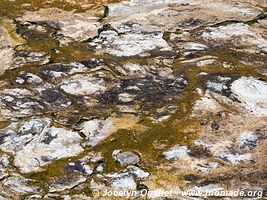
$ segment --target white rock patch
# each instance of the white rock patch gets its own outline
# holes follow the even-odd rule
[[[239,23],[235,24],[231,24],[224,26],[214,27],[210,27],[205,30],[202,35],[202,38],[208,41],[212,41],[215,46],[219,45],[223,43],[227,45],[230,43],[235,46],[239,48],[242,47],[246,47],[249,51],[254,52],[258,52],[263,51],[261,52],[267,53],[267,40],[262,37],[260,33],[256,30],[253,29],[248,25],[242,23]],[[219,43],[217,42],[220,41]]]
[[[80,129],[81,127],[81,132],[85,135],[87,140],[86,144],[90,146],[95,146],[108,137],[113,133],[120,129],[129,129],[133,127],[138,121],[139,119],[133,115],[129,114],[125,114],[125,115],[118,117],[113,117],[113,116],[106,119],[98,119],[87,121],[81,124]]]
[[[258,140],[258,136],[255,133],[246,131],[242,133],[241,133],[239,137],[237,142],[240,148],[249,149],[247,150],[253,149],[256,145]]]
[[[241,162],[251,160],[251,154],[247,153],[249,154],[237,154],[239,153],[234,154],[227,151],[217,152],[217,157],[218,157],[231,163],[232,164],[237,164]]]
[[[149,55],[149,51],[157,49],[161,51],[169,51],[172,49],[171,48],[168,44],[163,38],[163,34],[162,33],[158,34],[150,33],[152,34],[142,34],[130,33],[123,35],[118,35],[116,32],[112,31],[106,31],[101,33],[100,38],[103,38],[102,39],[94,41],[91,45],[95,45],[98,43],[97,49],[98,49],[102,48],[104,52],[119,57],[145,56]],[[103,43],[102,45],[100,44]]]
[[[99,142],[105,139],[115,131],[115,128],[111,119],[101,120],[95,119],[97,120],[91,120],[84,123],[83,123],[81,131],[83,133],[87,136],[88,140],[88,144],[92,146],[96,146]]]
[[[231,90],[237,99],[244,104],[245,108],[249,111],[256,115],[261,116],[267,116],[267,83],[252,77],[241,77],[241,78],[233,82],[231,86]]]
[[[104,86],[104,82],[102,79],[98,79],[92,76],[88,75],[75,75],[69,79],[65,80],[60,84],[60,88],[64,90],[66,92],[75,95],[90,95],[94,94],[98,92],[101,92],[106,90],[106,87]]]
[[[56,160],[63,158],[74,156],[84,151],[80,144],[82,138],[80,137],[78,133],[70,131],[66,131],[65,129],[60,128],[56,128],[50,127],[52,128],[46,128],[40,135],[36,135],[33,140],[29,143],[21,150],[16,154],[14,161],[15,166],[19,167],[22,173],[29,173],[35,171],[42,171],[41,167],[48,165],[51,161]]]
[[[183,146],[177,145],[171,148],[171,149],[167,151],[162,153],[163,156],[168,160],[177,160],[187,158],[189,156],[190,150],[186,147],[188,146]]]

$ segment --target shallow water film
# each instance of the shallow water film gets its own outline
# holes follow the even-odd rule
[[[253,198],[262,199],[266,198],[267,132],[267,0],[124,0],[0,0],[0,199],[78,199],[204,199],[236,199]]]

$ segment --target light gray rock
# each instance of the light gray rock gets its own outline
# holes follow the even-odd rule
[[[129,166],[123,171],[126,172],[127,172],[133,175],[136,179],[140,180],[145,179],[150,177],[150,173],[148,172],[146,172],[138,167],[134,166]]]
[[[96,172],[99,173],[103,173],[106,167],[105,166],[102,162],[101,164],[96,167]]]
[[[13,174],[11,177],[7,178],[3,181],[3,187],[7,188],[13,191],[24,194],[31,193],[37,193],[41,192],[41,189],[39,187],[35,186],[32,186],[29,184],[33,183],[33,180],[24,178],[24,177],[17,174]]]
[[[267,40],[263,37],[262,36],[261,30],[256,29],[251,27],[248,25],[241,23],[236,23],[234,24],[230,24],[225,26],[213,27],[206,28],[206,31],[203,32],[202,37],[203,39],[207,41],[214,46],[222,45],[226,45],[226,46],[230,44],[234,46],[239,49],[243,47],[245,51],[253,53],[258,53],[262,52],[267,53]]]
[[[78,172],[86,176],[89,176],[93,174],[93,168],[87,164],[85,163],[87,162],[83,162],[79,160],[77,161],[68,163],[65,167],[65,171],[69,173]]]
[[[9,166],[11,157],[9,155],[5,154],[1,155],[0,159],[0,163],[2,167],[8,167]]]
[[[173,147],[169,150],[162,153],[163,156],[168,160],[176,160],[183,159],[189,157],[190,150],[186,147],[188,146],[185,146],[177,145]]]
[[[119,35],[114,31],[106,31],[101,33],[99,38],[90,43],[91,45],[95,47],[98,53],[108,53],[114,56],[121,57],[129,57],[138,56],[142,57],[145,56],[150,55],[150,51],[154,50],[163,51],[170,51],[173,49],[169,45],[163,38],[163,34],[159,33],[153,33],[144,35],[142,34],[131,33],[123,35]]]
[[[105,119],[97,119],[86,121],[80,125],[79,126],[80,131],[86,136],[86,140],[87,140],[85,144],[91,146],[95,146],[99,144],[101,142],[106,139],[113,133],[120,129],[130,129],[139,122],[139,118],[134,115],[130,114],[123,114],[125,115],[117,116],[111,116]]]
[[[216,76],[217,77],[213,77],[211,81],[210,79],[206,84],[206,88],[212,91],[214,91],[220,93],[221,93],[226,90],[230,88],[228,88],[228,84],[232,79],[230,77]]]
[[[63,158],[74,156],[84,151],[80,144],[82,138],[76,132],[68,131],[62,128],[47,127],[43,129],[42,128],[41,132],[34,134],[29,134],[21,138],[21,136],[14,136],[14,145],[8,141],[8,144],[15,146],[11,152],[15,154],[14,165],[18,167],[22,173],[28,173],[38,171],[43,171],[42,167],[47,165],[51,163],[51,161],[56,160]],[[1,146],[4,150],[8,151],[8,149],[4,148],[6,146]],[[16,141],[20,141],[19,147],[16,142]]]
[[[19,75],[19,77],[17,77],[16,82],[20,84],[29,83],[27,84],[38,85],[43,83],[43,82],[42,78],[41,78],[35,74],[31,73],[28,73],[23,71],[23,73],[22,71]]]
[[[104,21],[112,25],[117,30],[124,33],[131,32],[154,32],[155,30],[163,32],[165,31],[170,32],[178,28],[184,30],[191,30],[207,24],[215,24],[223,21],[232,20],[246,21],[251,20],[261,13],[261,9],[247,3],[241,2],[224,1],[224,2],[197,0],[163,0],[157,1],[145,0],[133,0],[117,4],[111,4],[109,7],[109,15]]]
[[[136,190],[137,184],[135,180],[135,179],[140,180],[142,180],[147,178],[151,175],[150,174],[137,167],[132,166],[128,166],[126,169],[119,172],[112,173],[105,175],[105,180],[111,183],[112,187],[115,189],[123,189]]]
[[[11,89],[5,89],[1,91],[0,92],[0,107],[2,111],[2,117],[7,119],[20,117],[32,115],[33,113],[37,114],[36,113],[44,108],[37,100],[36,98],[37,98],[35,94],[34,93],[27,89],[19,88],[13,88]]]
[[[44,22],[53,28],[59,29],[58,36],[62,35],[64,38],[60,40],[61,44],[65,44],[64,42],[69,39],[77,41],[83,41],[90,38],[97,36],[98,30],[101,26],[99,22],[98,23],[99,18],[98,16],[102,14],[103,10],[99,9],[96,11],[89,10],[83,13],[75,13],[71,11],[67,11],[57,8],[45,8],[47,9],[42,9],[35,11],[29,11],[24,13],[21,17],[17,18],[17,21],[20,21],[22,23],[28,22],[32,22],[37,23]]]
[[[2,139],[0,147],[2,151],[11,153],[15,154],[16,153],[22,149],[26,143],[30,142],[36,134],[40,134],[46,126],[50,123],[48,119],[34,119],[33,117],[33,119],[25,121],[26,122],[17,123],[15,122],[10,125],[4,129],[0,131],[2,136],[1,137]]]
[[[123,152],[119,150],[115,150],[112,155],[115,160],[119,162],[121,166],[134,165],[140,162],[140,160],[139,156],[132,152],[126,151],[127,152]]]
[[[256,78],[252,77],[241,77],[241,78],[233,82],[231,86],[231,90],[232,92],[235,96],[243,105],[247,110],[255,115],[260,116],[266,116],[267,114],[267,83]]]
[[[105,91],[107,88],[105,83],[104,80],[100,79],[98,79],[90,75],[75,75],[68,79],[64,80],[60,85],[60,88],[66,92],[70,94],[77,95],[91,95]]]
[[[230,162],[230,163],[236,165],[234,164],[239,164],[241,162],[252,160],[251,155],[252,154],[247,153],[247,154],[231,153],[232,152],[225,150],[227,151],[221,151],[217,152],[216,156],[219,158],[221,158],[223,160]]]
[[[101,120],[95,119],[97,120],[92,120],[85,122],[81,125],[81,132],[85,134],[88,140],[88,144],[92,146],[95,146],[102,141],[112,134],[115,130],[114,124],[110,118],[109,118],[105,120]]]
[[[207,46],[203,44],[192,42],[184,42],[186,43],[181,43],[182,47],[183,50],[186,51],[202,51],[208,49],[208,46]]]
[[[242,132],[239,137],[237,141],[238,144],[241,149],[251,150],[252,149],[256,147],[257,145],[258,140],[259,138],[255,133],[247,131],[243,132]]]
[[[133,100],[134,96],[128,93],[122,93],[118,95],[119,102],[120,100],[122,103],[126,103],[134,101]]]
[[[182,60],[181,63],[189,65],[194,66],[202,67],[203,66],[215,64],[217,60],[216,61],[217,57],[213,56],[210,56],[208,55],[206,56],[201,57],[188,60]]]
[[[12,68],[17,68],[22,66],[26,64],[39,65],[43,65],[49,63],[50,59],[50,56],[45,52],[37,52],[23,51],[19,51],[15,54],[16,56],[13,63]]]

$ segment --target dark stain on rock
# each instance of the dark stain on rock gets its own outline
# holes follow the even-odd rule
[[[61,107],[63,105],[67,105],[69,101],[70,102],[66,96],[62,93],[59,91],[55,89],[49,88],[50,89],[46,89],[41,92],[41,97],[44,101],[45,102],[49,104],[49,106],[54,106],[59,107],[57,106]]]
[[[49,145],[50,144],[52,140],[56,139],[57,138],[56,134],[55,136],[51,135],[51,133],[49,132],[45,132],[42,140],[40,141],[43,143]]]
[[[190,153],[189,153],[190,155],[198,158],[209,157],[211,156],[211,154],[210,150],[209,150],[206,148],[202,146],[194,146],[190,148]]]
[[[212,121],[211,127],[213,131],[215,131],[219,130],[220,126],[218,122],[214,121],[213,123]]]

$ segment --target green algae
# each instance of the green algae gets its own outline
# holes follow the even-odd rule
[[[177,111],[166,122],[159,124],[154,124],[145,118],[139,122],[139,128],[128,130],[120,130],[113,134],[111,136],[96,147],[89,147],[81,154],[75,157],[58,160],[45,167],[43,172],[28,174],[25,176],[35,180],[41,183],[41,185],[46,183],[55,178],[64,175],[64,166],[71,161],[75,161],[87,155],[91,152],[100,152],[105,157],[106,173],[117,171],[123,169],[112,157],[112,152],[117,149],[126,150],[137,152],[142,156],[142,160],[140,164],[144,169],[152,173],[156,173],[156,166],[160,163],[167,162],[161,158],[160,154],[171,147],[176,144],[186,144],[190,146],[192,142],[197,136],[197,132],[188,132],[187,128],[196,127],[200,124],[201,119],[195,119],[191,117],[192,109],[194,103],[199,97],[194,88],[200,87],[201,89],[203,82],[203,78],[198,76],[199,73],[204,71],[210,74],[219,74],[217,73],[228,75],[236,74],[239,76],[254,76],[261,77],[266,80],[266,78],[255,71],[255,68],[239,64],[236,68],[224,68],[221,66],[213,65],[202,67],[190,67],[189,69],[181,64],[177,58],[172,66],[175,73],[183,73],[187,79],[189,84],[179,99],[174,102],[178,107]],[[218,57],[221,61],[237,63],[240,55],[236,57],[225,51],[219,50],[211,50],[210,54]],[[158,149],[153,145],[157,141],[165,143],[163,148]],[[86,118],[86,114],[81,112],[81,115]],[[8,76],[12,77],[15,73],[14,72]],[[142,60],[139,62],[147,62]],[[146,127],[143,130],[142,127]]]
[[[51,0],[53,1],[45,0],[19,0],[13,1],[5,0],[1,0],[0,9],[0,18],[5,17],[10,19],[14,19],[22,14],[26,11],[33,11],[38,10],[44,8],[54,8],[54,7],[69,11],[81,12],[85,12],[87,10],[95,10],[102,9],[103,4],[114,3],[120,2],[120,0],[81,0],[77,1],[55,0]]]
[[[199,97],[195,90],[198,87],[203,89],[203,83],[205,78],[199,76],[199,72],[206,72],[210,74],[225,74],[243,76],[257,76],[267,81],[267,78],[254,70],[259,66],[252,67],[239,63],[240,58],[246,55],[238,54],[233,55],[228,49],[213,49],[202,54],[205,55],[212,55],[217,57],[220,62],[234,63],[234,67],[226,68],[217,65],[213,65],[202,67],[188,67],[184,65],[177,59],[174,60],[173,68],[174,72],[184,74],[189,84],[181,95],[179,99],[174,100],[172,103],[177,106],[176,112],[166,121],[160,124],[154,124],[143,116],[136,129],[124,130],[119,130],[99,145],[95,147],[87,147],[83,153],[75,157],[54,161],[48,166],[44,167],[44,171],[25,175],[25,176],[33,179],[43,186],[54,178],[64,175],[64,166],[71,161],[75,161],[92,152],[100,152],[105,157],[106,173],[117,171],[123,169],[112,157],[112,152],[117,149],[125,151],[133,151],[139,153],[142,158],[140,165],[146,170],[152,173],[156,173],[156,166],[165,162],[161,157],[162,152],[177,144],[186,144],[190,146],[192,142],[197,136],[197,131],[190,131],[190,127],[197,127],[202,119],[195,119],[191,117],[193,104]],[[54,38],[50,37],[54,30],[50,29],[47,33],[38,36],[34,35],[26,39],[26,44],[33,51],[39,52],[40,51],[47,52],[51,57],[50,62],[55,63],[59,62],[68,63],[75,61],[96,57],[102,58],[108,55],[96,55],[90,51],[85,43],[72,43],[61,48],[58,43]],[[82,12],[86,10],[78,5],[68,4],[58,0],[50,4],[45,1],[35,0],[18,0],[14,2],[4,1],[0,6],[0,15],[12,19],[16,17],[22,13],[24,9],[29,10],[37,10],[41,8],[56,7],[66,10],[75,10],[78,12]],[[23,70],[32,71],[38,71],[38,66],[33,65],[27,66],[27,65],[17,69],[11,70],[5,73],[1,78],[3,80],[9,80]],[[79,114],[83,120],[90,119],[91,115],[82,110]],[[142,62],[147,63],[146,59],[127,59],[127,62],[132,61]],[[89,8],[92,9],[99,9],[101,2]],[[155,148],[155,143],[163,144],[163,148]],[[10,122],[1,123],[0,128],[6,127]],[[165,33],[164,38],[169,41],[169,33]],[[31,6],[23,8],[23,4],[29,3]],[[18,29],[23,32],[23,27],[18,24]],[[67,111],[62,115],[65,116],[72,113]],[[100,113],[98,117],[103,117],[107,115],[102,115]],[[55,118],[60,117],[60,113],[58,116],[52,116]],[[12,37],[16,38],[15,33]],[[126,62],[121,60],[118,62]],[[230,22],[225,22],[223,25]],[[109,113],[116,111],[112,110]]]

